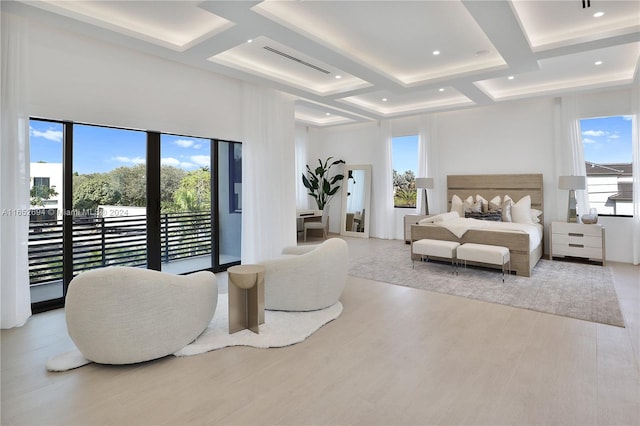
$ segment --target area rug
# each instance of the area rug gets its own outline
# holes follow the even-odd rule
[[[366,245],[356,242],[350,242],[349,274],[358,277],[484,301],[621,327],[625,326],[624,319],[615,290],[611,268],[595,265],[541,259],[534,269],[531,277],[506,276],[504,284],[499,270],[472,267],[460,268],[458,275],[453,274],[451,266],[443,262],[424,262],[416,261],[414,270],[410,257],[410,246],[401,241],[380,240],[380,242]]]
[[[269,348],[289,346],[303,341],[323,326],[341,315],[343,307],[340,302],[321,310],[305,312],[265,311],[265,323],[259,326],[259,335],[247,329],[233,334],[228,333],[228,295],[224,293],[219,295],[216,311],[213,319],[206,330],[193,342],[172,355],[179,356],[191,356],[231,346],[248,346],[258,348]],[[46,366],[49,371],[64,371],[80,367],[91,363],[76,349],[48,359]]]

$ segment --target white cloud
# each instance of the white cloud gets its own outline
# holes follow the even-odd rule
[[[592,139],[586,138],[584,138],[583,141],[583,143],[588,144],[596,143],[598,142]]]
[[[608,135],[608,138],[611,139],[619,139],[620,137],[620,133],[616,131],[615,133]]]
[[[174,166],[178,166],[180,165],[180,161],[174,158],[170,157],[165,157],[167,158],[161,158],[161,165]]]
[[[603,136],[606,134],[605,131],[599,130],[588,130],[581,133],[585,136],[587,136],[598,137]]]
[[[199,144],[194,144],[193,147],[194,149],[198,149],[202,148],[203,144],[201,143],[197,143]]]
[[[128,164],[145,164],[146,162],[145,158],[139,157],[135,157],[133,158],[121,156],[116,156],[118,157],[113,157],[113,159],[119,162],[125,163]]]
[[[628,121],[632,120],[632,116],[630,115],[627,115],[623,116],[623,119],[627,121]]]
[[[191,161],[199,166],[204,167],[208,167],[210,164],[210,156],[204,155],[194,155],[196,156],[191,156],[190,159]]]
[[[181,162],[180,164],[181,168],[186,169],[192,169],[196,167],[197,167],[197,165],[193,163],[187,162]]]
[[[192,140],[183,139],[179,139],[174,142],[174,144],[180,147],[185,148],[193,147],[194,143]]]
[[[61,142],[63,137],[63,132],[61,131],[49,129],[45,131],[41,131],[34,129],[30,126],[30,135],[35,138],[39,138],[39,137],[56,142]]]

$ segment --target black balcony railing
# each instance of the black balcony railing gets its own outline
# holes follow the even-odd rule
[[[127,217],[99,218],[91,217],[75,218],[73,229],[73,256],[74,274],[99,267],[119,265],[124,266],[146,266],[146,216],[129,216]],[[176,260],[211,254],[212,246],[211,212],[186,212],[161,214],[162,261],[166,263]],[[40,223],[30,223],[28,241],[30,284],[35,285],[63,279],[62,220]]]

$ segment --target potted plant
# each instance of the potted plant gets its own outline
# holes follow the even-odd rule
[[[308,190],[308,195],[312,196],[315,200],[319,209],[323,211],[340,187],[340,181],[344,179],[344,174],[336,174],[332,177],[330,172],[332,167],[336,165],[346,163],[342,160],[335,160],[332,162],[333,157],[329,157],[323,162],[318,158],[319,166],[312,170],[309,165],[306,165],[307,172],[302,174],[302,180],[304,185]]]

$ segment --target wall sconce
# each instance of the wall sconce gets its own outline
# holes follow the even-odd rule
[[[575,190],[584,190],[586,187],[586,180],[585,176],[560,176],[558,186],[559,189],[569,190],[569,194],[567,218],[567,222],[571,222],[578,223],[577,208],[577,202],[575,196]]]
[[[421,205],[420,214],[428,215],[429,211],[427,193],[426,189],[430,189],[434,187],[434,183],[433,178],[421,177],[415,180],[417,190],[418,189],[423,189],[424,193],[423,199],[423,203],[424,209]]]

